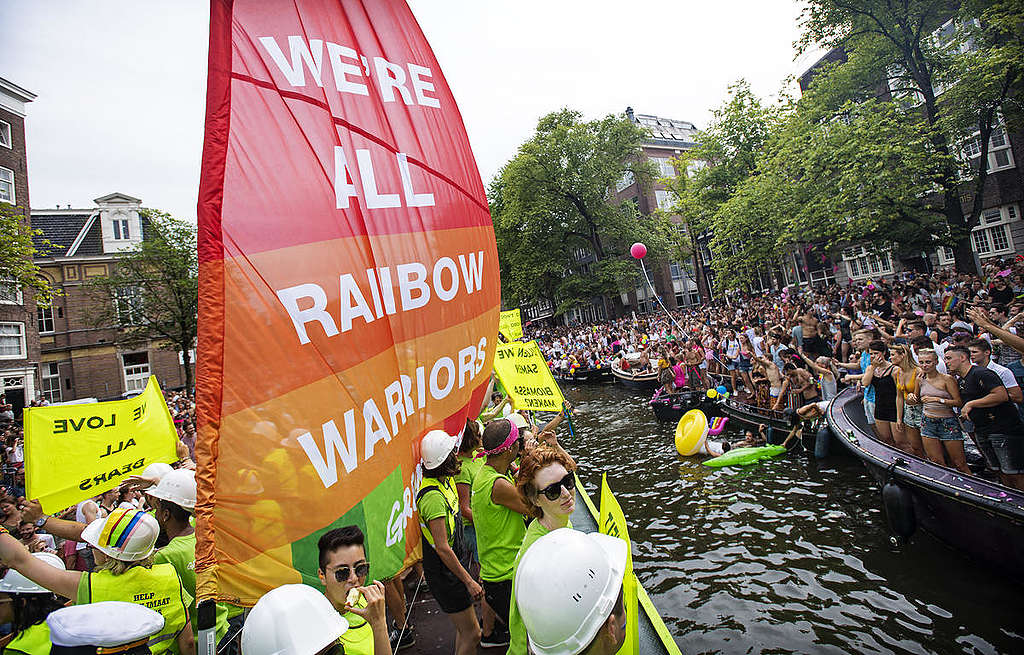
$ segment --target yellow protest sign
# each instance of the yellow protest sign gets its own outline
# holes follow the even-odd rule
[[[44,512],[53,513],[114,488],[153,462],[177,462],[176,445],[178,440],[174,424],[155,377],[150,377],[145,392],[131,399],[99,403],[25,408],[25,472],[27,497],[40,499]]]
[[[523,335],[522,331],[521,316],[520,309],[517,309],[501,312],[499,322],[499,332],[509,341],[515,341],[521,339]]]
[[[499,380],[514,402],[515,408],[521,410],[558,411],[562,408],[564,400],[560,390],[553,378],[545,360],[536,343],[532,342],[498,345],[494,361],[494,368]]]
[[[607,483],[607,473],[602,475],[599,516],[599,529],[601,533],[624,539],[630,545],[627,526],[624,515],[618,502]],[[638,617],[638,590],[639,584],[633,571],[631,546],[628,551],[627,564],[623,584],[623,599],[627,617]],[[637,655],[639,644],[638,621],[627,621],[627,633],[622,646],[618,652],[619,655]]]

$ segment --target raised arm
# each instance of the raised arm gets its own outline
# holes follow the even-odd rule
[[[25,546],[5,529],[0,528],[0,559],[6,565],[16,570],[32,581],[62,597],[70,599],[76,598],[82,572],[62,570],[48,564],[42,560],[32,556]]]
[[[987,331],[1018,352],[1024,355],[1024,339],[994,324],[980,308],[975,307],[967,310],[967,314],[970,319],[981,328]]]

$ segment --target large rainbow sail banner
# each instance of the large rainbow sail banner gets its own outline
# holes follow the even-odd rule
[[[418,551],[419,539],[414,514],[420,437],[431,428],[458,433],[483,402],[494,356],[500,289],[496,247],[484,190],[454,97],[409,7],[402,1],[316,0],[212,0],[206,129],[199,200],[200,324],[197,400],[200,426],[197,570],[199,596],[249,606],[271,587],[301,581],[316,585],[317,539],[325,530],[352,523],[364,528],[372,578],[391,576]]]

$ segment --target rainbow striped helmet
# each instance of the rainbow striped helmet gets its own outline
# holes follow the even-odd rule
[[[153,516],[140,510],[123,508],[119,508],[110,513],[107,517],[94,520],[82,531],[82,540],[88,544],[115,559],[123,561],[135,561],[143,559],[152,554],[160,530],[158,522]]]

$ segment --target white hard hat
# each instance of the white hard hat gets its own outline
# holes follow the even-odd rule
[[[194,510],[196,502],[196,483],[194,471],[186,469],[176,469],[165,475],[156,486],[146,491],[149,496],[172,503],[189,510]]]
[[[14,569],[10,569],[0,581],[0,592],[11,594],[23,594],[52,593],[51,591],[33,582]],[[38,552],[31,555],[60,570],[67,570],[64,562],[55,554],[43,552]]]
[[[421,442],[421,456],[424,469],[434,469],[441,465],[453,451],[458,441],[459,437],[450,435],[442,430],[431,430],[424,435]]]
[[[104,601],[62,608],[50,613],[46,619],[52,645],[62,647],[91,647],[101,649],[123,646],[153,636],[163,629],[165,621],[162,615],[156,611],[139,604],[120,601]]]
[[[598,533],[584,533],[568,528],[560,528],[538,539],[523,555],[515,576],[515,600],[527,632],[530,650],[538,655],[575,655],[585,649],[594,639],[610,615],[622,587],[628,552],[627,541]]]
[[[527,429],[530,427],[529,422],[523,415],[518,412],[510,413],[506,418],[514,424],[520,429]]]
[[[348,624],[323,594],[315,588],[301,584],[289,584],[274,589],[262,596],[249,613],[242,631],[241,647],[242,655],[313,655],[336,641],[348,628]]]
[[[141,510],[125,508],[117,508],[106,517],[94,520],[82,531],[81,540],[116,560],[125,561],[139,561],[151,555],[160,531],[158,521],[151,515]]]
[[[155,462],[145,467],[140,477],[147,480],[157,483],[162,479],[164,475],[173,471],[173,467],[169,464],[161,462]]]

